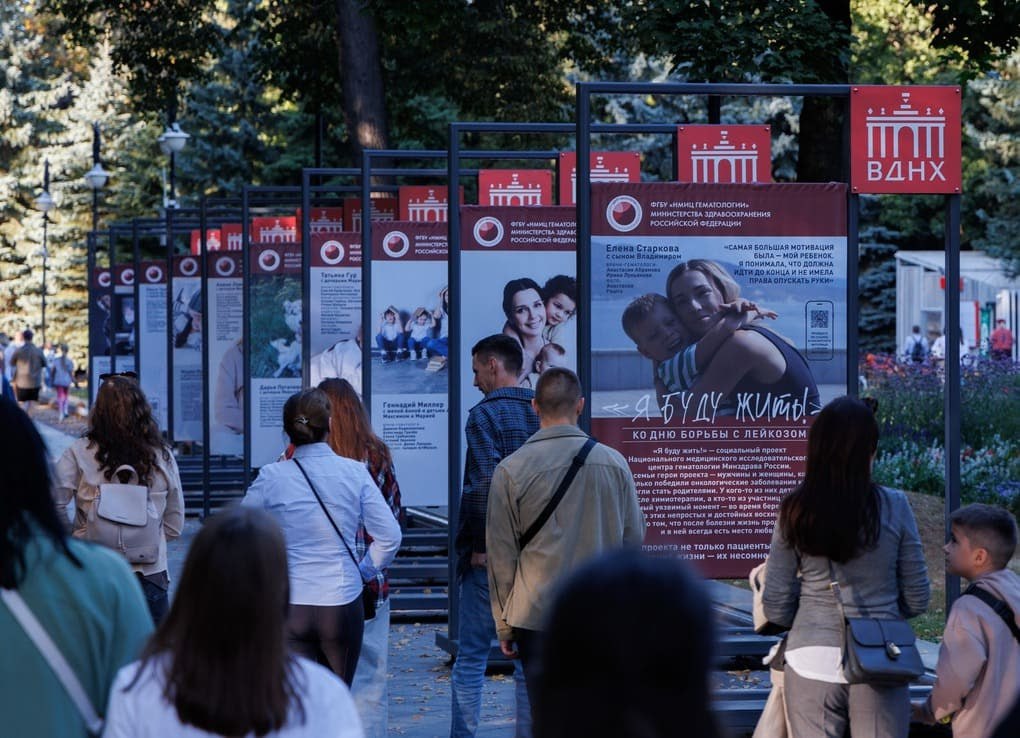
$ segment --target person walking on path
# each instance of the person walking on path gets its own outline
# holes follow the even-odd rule
[[[1004,319],[1001,318],[997,320],[997,325],[996,329],[992,331],[990,338],[991,352],[991,358],[998,360],[1008,360],[1011,358],[1014,338]]]
[[[18,402],[22,404],[26,412],[30,411],[33,402],[37,402],[43,381],[43,376],[47,363],[45,355],[41,349],[33,343],[34,334],[30,329],[26,329],[22,334],[24,342],[11,356],[13,382]]]
[[[522,447],[501,461],[493,475],[488,501],[487,540],[489,587],[492,611],[502,652],[510,659],[521,658],[530,700],[534,705],[538,643],[557,582],[598,553],[627,546],[638,547],[644,539],[645,521],[638,503],[634,481],[626,461],[617,451],[594,441],[576,426],[585,402],[577,376],[566,368],[550,368],[540,376],[532,403],[541,427]]]
[[[459,643],[451,677],[452,705],[451,738],[472,738],[478,729],[484,675],[495,627],[492,616],[487,569],[486,518],[491,480],[497,465],[520,447],[538,430],[539,420],[532,407],[533,390],[517,386],[523,363],[523,352],[518,341],[508,335],[496,334],[482,339],[471,349],[474,384],[485,397],[470,410],[465,428],[467,448],[457,535],[455,542],[459,596]],[[520,667],[515,667],[517,730],[518,737],[530,734],[530,712]]]
[[[24,343],[24,339],[22,331],[15,334],[14,338],[4,343],[3,355],[4,373],[7,380],[13,384],[14,370],[12,358],[14,354]]]
[[[905,341],[901,351],[901,357],[904,362],[919,364],[923,363],[928,354],[928,343],[922,334],[921,329],[919,325],[913,325],[911,333]]]
[[[112,550],[70,538],[50,496],[51,477],[45,446],[31,419],[14,403],[0,398],[0,468],[5,469],[0,483],[0,580],[4,602],[0,604],[0,638],[4,651],[0,664],[0,733],[6,736],[46,736],[50,738],[86,738],[86,721],[53,668],[13,614],[7,599],[17,595],[41,626],[78,680],[95,713],[103,713],[117,670],[137,657],[153,627],[141,593],[127,564]]]
[[[68,395],[69,389],[74,380],[75,365],[68,355],[68,345],[64,342],[60,347],[60,354],[54,357],[50,362],[50,369],[51,383],[56,393],[59,419],[64,420],[68,414]]]
[[[62,509],[73,499],[75,504],[73,536],[87,539],[93,506],[97,504],[101,484],[120,481],[117,473],[122,465],[129,465],[136,472],[139,484],[148,488],[148,499],[160,521],[161,530],[155,562],[132,564],[147,601],[153,620],[157,626],[169,608],[168,592],[169,582],[166,540],[180,537],[184,520],[184,499],[177,462],[171,450],[164,441],[149,404],[136,378],[126,374],[101,375],[102,381],[89,417],[89,430],[64,451],[55,467],[54,501]]]

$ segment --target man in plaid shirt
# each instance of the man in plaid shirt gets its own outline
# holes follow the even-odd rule
[[[474,384],[485,397],[470,410],[466,426],[467,449],[456,546],[459,599],[459,644],[452,674],[452,715],[451,738],[473,737],[478,727],[484,673],[495,628],[489,598],[486,545],[486,516],[490,483],[495,469],[501,460],[518,449],[539,427],[538,418],[531,406],[534,391],[517,386],[523,363],[523,351],[518,341],[504,334],[495,334],[481,340],[471,349]],[[521,670],[516,666],[518,737],[529,734],[530,716]]]

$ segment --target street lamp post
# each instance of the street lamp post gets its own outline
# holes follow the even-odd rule
[[[92,239],[95,240],[98,220],[98,200],[99,192],[106,184],[110,174],[102,168],[100,157],[100,151],[101,143],[99,122],[93,122],[93,151],[92,155],[93,167],[83,176],[93,192],[92,207]]]
[[[167,209],[176,209],[178,206],[175,189],[175,157],[185,146],[190,135],[184,132],[175,120],[171,120],[163,134],[158,139],[162,152],[170,156],[170,178],[169,182],[170,190],[169,198],[166,204]]]
[[[54,208],[54,201],[49,192],[49,162],[44,160],[44,175],[42,191],[36,200],[36,206],[43,214],[42,275],[41,314],[41,344],[45,346],[46,338],[46,310],[48,255],[48,212]]]

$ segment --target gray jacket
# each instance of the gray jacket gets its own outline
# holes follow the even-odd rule
[[[835,564],[847,616],[869,615],[879,617],[912,617],[926,611],[929,602],[930,588],[923,551],[914,517],[905,495],[900,491],[880,488],[880,532],[876,547],[843,564]],[[843,630],[833,593],[830,588],[829,560],[825,557],[802,555],[790,547],[777,524],[771,543],[763,599],[764,612],[769,621],[791,628],[787,648],[792,649],[808,646],[843,646]]]

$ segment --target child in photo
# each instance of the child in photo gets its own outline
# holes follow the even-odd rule
[[[534,362],[534,371],[529,373],[521,382],[520,386],[532,388],[536,388],[538,379],[543,372],[554,367],[559,367],[574,370],[567,358],[567,351],[557,343],[547,343],[540,351]]]
[[[951,516],[951,534],[945,547],[947,572],[966,578],[971,584],[950,610],[938,656],[935,683],[928,698],[913,705],[915,720],[927,723],[951,720],[954,738],[986,738],[1008,713],[1020,694],[1020,577],[1008,568],[1018,542],[1016,519],[1007,510],[993,505],[971,504],[954,511]]]
[[[379,330],[376,336],[376,342],[379,349],[383,351],[383,362],[387,363],[408,358],[405,336],[399,318],[399,310],[390,304],[382,314]]]
[[[777,318],[776,312],[760,310],[754,303],[744,299],[737,299],[721,306],[715,323],[700,341],[692,342],[673,311],[666,297],[657,293],[648,293],[632,300],[622,315],[622,328],[635,343],[639,353],[653,361],[657,389],[660,394],[688,391],[724,341],[735,331],[749,322],[749,314],[753,312],[760,317]]]
[[[403,329],[408,334],[407,343],[409,354],[418,359],[426,358],[426,343],[429,339],[433,328],[435,324],[435,320],[430,312],[424,307],[417,307]]]
[[[546,324],[543,335],[547,342],[556,343],[566,329],[566,325],[576,314],[577,307],[576,280],[566,275],[557,275],[548,279],[540,292],[545,305],[546,313]]]

